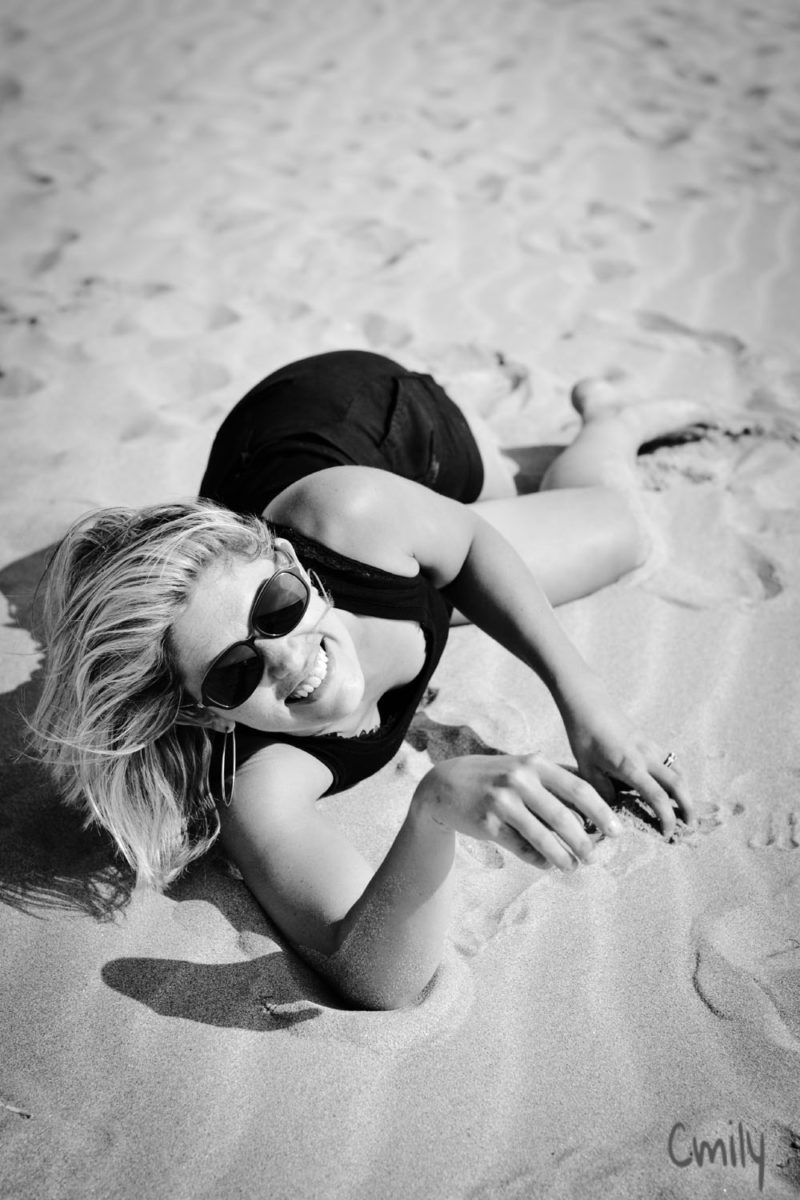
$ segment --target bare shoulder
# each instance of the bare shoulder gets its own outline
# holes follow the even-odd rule
[[[397,522],[398,485],[407,482],[387,472],[371,468],[352,466],[340,466],[317,472],[286,488],[270,505],[265,513],[266,518],[290,525],[341,553],[398,573],[414,574],[418,568]]]
[[[341,553],[399,574],[414,575],[421,567],[443,578],[450,574],[445,559],[458,555],[463,546],[462,562],[471,528],[471,519],[465,507],[405,478],[376,468],[353,466],[340,466],[317,472],[285,489],[264,511],[267,519],[290,525]]]
[[[232,804],[220,811],[223,841],[234,842],[282,822],[284,813],[297,813],[315,804],[331,785],[333,777],[329,769],[314,756],[299,748],[285,743],[275,742],[258,751],[237,771]]]

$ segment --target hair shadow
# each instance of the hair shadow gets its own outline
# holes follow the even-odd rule
[[[0,901],[24,912],[41,915],[54,910],[83,912],[98,920],[108,920],[128,902],[134,885],[133,874],[118,858],[111,840],[98,830],[85,828],[82,816],[62,803],[50,775],[27,749],[27,718],[34,709],[41,690],[41,671],[37,666],[30,679],[13,690],[0,694],[0,867]],[[35,605],[38,584],[56,546],[52,545],[17,560],[0,570],[0,590],[9,602],[12,625],[36,637]]]

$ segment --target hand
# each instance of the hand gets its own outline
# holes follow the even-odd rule
[[[640,730],[617,706],[604,687],[598,684],[575,700],[560,705],[570,743],[575,755],[580,775],[607,801],[614,801],[616,782],[636,791],[643,800],[652,807],[666,837],[670,837],[674,831],[676,818],[675,807],[687,823],[693,818],[693,804],[678,764],[666,765],[667,750]]]
[[[583,814],[601,831],[614,836],[621,827],[606,803],[588,783],[539,754],[519,756],[466,756],[440,762],[421,780],[413,801],[440,824],[479,840],[495,842],[527,862],[546,869],[554,865],[566,871],[576,868],[578,860],[589,864],[593,859],[593,845],[578,814]]]

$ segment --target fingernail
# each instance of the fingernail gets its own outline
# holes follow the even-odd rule
[[[621,823],[614,816],[609,822],[608,830],[611,835],[618,836],[622,831]]]

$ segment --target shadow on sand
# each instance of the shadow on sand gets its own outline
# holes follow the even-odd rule
[[[27,728],[25,717],[33,711],[41,688],[41,673],[37,670],[29,681],[0,697],[0,900],[22,912],[43,914],[51,909],[83,912],[98,920],[107,920],[127,903],[134,883],[130,873],[120,864],[108,839],[96,831],[83,829],[82,817],[62,804],[47,773],[26,749]],[[34,634],[33,610],[36,586],[55,546],[51,546],[18,560],[0,570],[0,590],[7,597],[14,625]]]
[[[0,694],[0,903],[39,919],[66,913],[81,913],[98,922],[111,922],[130,902],[136,883],[132,872],[120,859],[111,840],[99,830],[84,828],[82,815],[64,805],[45,769],[27,750],[27,716],[32,713],[41,690],[41,671],[37,669],[29,680],[12,691]],[[309,1021],[321,1013],[321,1006],[336,1008],[341,1003],[294,954],[281,950],[246,961],[216,964],[157,958],[115,958],[104,965],[101,975],[108,986],[165,1016],[178,1017],[211,1025],[267,1031]],[[268,937],[280,944],[280,937],[243,883],[231,879],[213,851],[170,888],[171,900],[201,900],[217,907],[240,937],[249,933]],[[0,591],[8,599],[13,625],[36,636],[35,599],[37,585],[55,547],[49,546],[0,569]]]
[[[101,973],[106,985],[166,1017],[177,1017],[214,1026],[266,1031],[304,1023],[328,1010],[348,1007],[289,949],[246,887],[230,877],[213,851],[170,888],[170,900],[201,901],[215,905],[246,944],[249,934],[268,938],[280,948],[268,954],[228,963],[199,963],[181,959],[115,958],[106,963]],[[24,717],[34,708],[42,682],[38,670],[27,683],[0,696],[0,901],[26,914],[42,917],[59,912],[82,912],[97,921],[110,921],[130,902],[135,880],[129,869],[119,859],[109,838],[94,829],[84,829],[81,817],[61,802],[46,772],[25,750],[27,729]],[[416,751],[427,751],[433,763],[463,754],[495,754],[503,752],[485,743],[470,727],[441,725],[420,710],[406,736]],[[12,563],[0,572],[0,589],[8,598],[14,624],[34,635],[34,595],[53,546]]]

